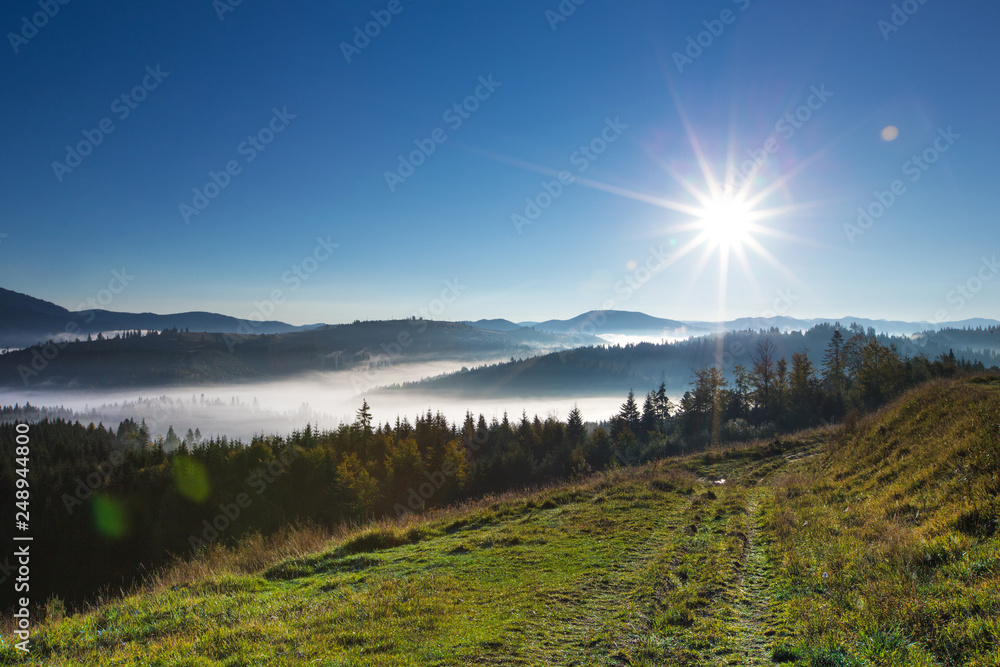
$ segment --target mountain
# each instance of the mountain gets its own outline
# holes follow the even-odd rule
[[[520,328],[524,328],[525,325],[515,323],[505,319],[482,319],[477,321],[462,321],[461,324],[465,324],[474,327],[482,329],[507,332],[516,330]]]
[[[854,322],[865,329],[872,328],[877,334],[909,336],[928,331],[998,326],[1000,321],[980,318],[936,323],[925,321],[911,322],[854,317],[832,318],[811,318],[803,319],[784,316],[738,318],[725,321],[674,320],[655,317],[639,312],[609,310],[588,312],[567,320],[554,319],[536,323],[522,322],[521,326],[531,326],[540,330],[562,333],[585,332],[600,336],[612,342],[629,342],[628,337],[640,337],[653,342],[682,339],[718,332],[751,330],[755,331],[776,329],[781,332],[805,331],[819,324],[841,324],[845,329]]]
[[[559,333],[592,333],[596,335],[608,334],[623,335],[662,335],[662,337],[674,337],[677,332],[685,332],[690,336],[698,332],[706,333],[712,329],[706,326],[694,326],[685,322],[654,317],[640,312],[608,310],[606,311],[591,311],[567,320],[548,320],[532,325],[537,329]]]
[[[507,332],[481,329],[458,323],[412,319],[393,321],[359,322],[348,325],[324,325],[316,329],[278,334],[240,334],[174,331],[37,346],[0,355],[0,386],[23,386],[70,387],[161,386],[194,383],[225,383],[261,381],[312,372],[377,368],[400,362],[450,361],[456,365],[483,363],[501,358],[527,357],[581,345],[603,345],[603,340],[592,336],[571,336],[522,328]]]
[[[255,322],[210,312],[188,312],[162,315],[151,313],[129,313],[100,310],[71,311],[52,303],[0,287],[0,350],[25,347],[49,340],[65,341],[121,331],[179,329],[193,332],[275,334],[312,330],[326,325],[320,324],[297,326],[278,321]],[[595,310],[564,320],[552,319],[541,322],[526,321],[516,322],[499,318],[458,322],[478,329],[501,332],[511,332],[524,328],[553,333],[595,335],[614,343],[632,342],[637,338],[653,341],[684,339],[716,332],[743,330],[805,331],[819,324],[841,323],[845,328],[853,322],[882,334],[908,336],[928,331],[998,326],[1000,321],[981,318],[936,323],[895,321],[852,317],[799,319],[785,316],[740,318],[720,322],[665,319],[639,312],[610,310],[602,311]]]
[[[511,336],[500,348],[515,350],[515,355],[535,354],[540,351],[592,345],[674,341],[728,331],[806,331],[818,325],[840,324],[845,327],[853,323],[886,335],[912,337],[942,330],[960,331],[1000,325],[1000,321],[980,318],[941,323],[892,321],[850,317],[801,319],[784,316],[741,318],[720,322],[675,320],[656,317],[640,312],[609,310],[588,312],[566,320],[552,319],[541,322],[514,322],[500,318],[453,323],[483,332],[492,332]],[[188,312],[172,314],[129,313],[100,310],[72,311],[52,303],[0,287],[0,350],[23,348],[51,340],[61,343],[103,333],[107,337],[123,331],[161,331],[171,329],[202,333],[248,335],[252,336],[298,333],[327,329],[329,325],[318,324],[297,326],[278,321],[256,322],[210,312]],[[365,349],[364,341],[356,341],[346,348],[335,342],[316,342],[315,352],[324,349],[348,349],[352,355]],[[443,339],[435,343],[441,350],[448,346]],[[461,349],[465,343],[455,340],[456,349]],[[367,323],[379,330],[380,323]],[[340,334],[346,334],[349,329],[338,329]]]
[[[192,331],[215,333],[251,332],[255,334],[272,334],[307,330],[320,325],[295,326],[279,321],[249,321],[209,312],[190,312],[162,315],[151,313],[129,313],[101,310],[71,311],[46,301],[5,289],[0,288],[0,349],[24,347],[49,340],[71,340],[101,333],[138,330],[188,329]]]

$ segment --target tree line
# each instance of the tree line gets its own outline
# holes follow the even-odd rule
[[[246,442],[192,432],[153,437],[144,423],[126,419],[114,428],[56,418],[31,423],[31,505],[35,543],[33,592],[37,599],[56,594],[73,604],[89,599],[103,586],[126,586],[173,555],[185,557],[214,543],[229,543],[250,532],[270,533],[301,521],[329,525],[414,512],[468,498],[696,450],[714,442],[752,438],[840,420],[852,413],[873,409],[915,384],[929,379],[984,371],[982,363],[959,360],[952,353],[933,359],[904,357],[866,332],[835,329],[818,369],[804,352],[779,358],[772,343],[763,337],[752,351],[748,367],[738,364],[727,375],[719,365],[696,369],[690,388],[676,404],[668,397],[665,382],[648,392],[641,403],[631,391],[617,414],[599,423],[586,423],[575,406],[564,419],[505,415],[489,419],[469,413],[456,422],[432,412],[375,425],[368,402],[362,403],[353,422],[323,432],[308,426],[287,436],[257,436]],[[0,423],[0,493],[13,497],[15,423]],[[10,503],[0,508],[0,539],[7,539],[14,520]]]

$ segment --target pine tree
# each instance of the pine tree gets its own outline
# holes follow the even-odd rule
[[[666,433],[666,428],[674,407],[666,393],[665,382],[661,382],[660,386],[656,392],[654,402],[657,417],[658,421],[657,428],[661,433]]]
[[[846,380],[844,373],[843,349],[844,343],[843,336],[839,328],[835,328],[828,345],[823,360],[823,383],[827,390],[838,400],[842,398],[846,385]]]
[[[568,416],[566,431],[566,435],[568,442],[570,448],[574,449],[583,446],[586,438],[586,431],[582,416],[576,404],[575,403]]]
[[[775,344],[769,339],[764,339],[758,343],[752,357],[752,365],[751,378],[754,388],[754,398],[757,408],[761,410],[765,420],[773,418],[775,371],[775,363],[774,359],[776,352]]]
[[[367,403],[366,399],[363,399],[362,407],[357,412],[357,417],[355,425],[362,433],[366,440],[373,434],[372,426],[372,417],[369,405]]]
[[[790,380],[790,400],[792,413],[799,422],[803,425],[812,418],[818,405],[820,392],[812,364],[808,357],[807,353],[795,353],[792,359],[792,368]]]
[[[774,391],[775,417],[780,418],[787,408],[788,390],[789,385],[788,370],[788,362],[783,356],[776,364]]]
[[[635,398],[634,391],[630,389],[626,402],[622,405],[618,416],[622,421],[624,426],[626,426],[635,433],[638,429],[641,418],[639,410]]]
[[[649,435],[658,430],[659,421],[655,403],[656,403],[656,396],[655,392],[651,391],[645,396],[639,428],[642,440],[648,440]]]
[[[735,404],[735,416],[745,419],[749,414],[751,391],[751,376],[743,364],[737,364],[733,370],[734,388],[732,392],[732,396]]]

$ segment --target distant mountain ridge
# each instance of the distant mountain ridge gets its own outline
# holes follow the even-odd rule
[[[641,312],[609,310],[610,311],[591,311],[567,320],[549,320],[535,324],[533,328],[560,333],[632,334],[685,331],[707,333],[710,329],[706,327],[693,327],[688,323],[680,321],[654,317]]]
[[[0,349],[26,347],[50,340],[71,340],[101,333],[135,330],[162,330],[174,328],[207,333],[278,334],[315,330],[326,325],[322,323],[298,326],[279,321],[256,322],[210,312],[188,312],[172,314],[128,313],[103,310],[72,311],[49,302],[0,287]],[[498,318],[458,322],[477,329],[508,333],[524,329],[567,335],[573,334],[603,336],[607,341],[620,342],[632,336],[654,341],[684,339],[718,332],[753,330],[805,331],[819,324],[839,323],[846,327],[853,323],[888,335],[911,336],[928,331],[997,326],[1000,320],[980,318],[937,323],[882,320],[855,317],[802,319],[785,316],[739,318],[721,322],[666,319],[634,311],[588,311],[570,319],[551,319],[541,322],[525,321],[519,322]]]
[[[459,323],[487,330],[500,331],[504,332],[513,331],[522,328],[527,328],[526,325],[515,323],[505,319],[483,319],[475,321],[462,321]]]
[[[668,338],[682,338],[726,331],[767,330],[775,328],[782,332],[795,331],[806,331],[819,324],[839,324],[846,328],[855,323],[866,329],[870,327],[880,334],[909,336],[928,331],[996,326],[1000,325],[1000,320],[980,318],[934,323],[926,321],[911,322],[854,317],[832,318],[795,318],[786,316],[760,317],[747,317],[719,322],[667,319],[655,317],[639,312],[609,310],[605,311],[591,311],[567,320],[555,319],[537,323],[519,323],[523,326],[531,325],[534,329],[563,333],[585,332],[600,335],[616,334]]]
[[[294,326],[280,321],[249,321],[215,313],[197,311],[163,315],[151,313],[129,313],[101,310],[72,311],[49,302],[0,287],[0,349],[25,347],[49,340],[71,340],[105,332],[140,330],[188,329],[208,333],[239,333],[272,334],[311,330],[321,325]]]

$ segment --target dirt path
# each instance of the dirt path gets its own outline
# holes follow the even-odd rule
[[[741,580],[738,585],[738,592],[732,608],[737,620],[738,633],[735,642],[744,651],[744,665],[769,665],[773,664],[770,658],[767,619],[768,615],[767,562],[759,531],[761,497],[765,492],[758,490],[751,490],[747,497],[745,533],[746,537],[742,562]]]

